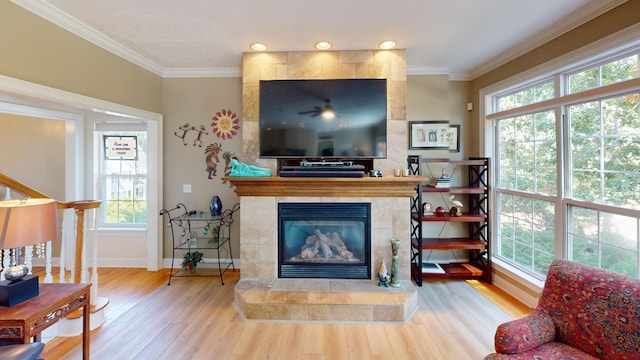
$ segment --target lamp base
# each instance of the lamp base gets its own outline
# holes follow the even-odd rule
[[[39,295],[38,279],[38,275],[26,275],[22,279],[14,281],[5,280],[0,282],[0,306],[5,306],[10,307],[37,296]]]

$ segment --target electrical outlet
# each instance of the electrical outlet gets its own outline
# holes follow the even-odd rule
[[[192,188],[191,184],[183,184],[183,192],[186,193],[190,193],[192,192]]]

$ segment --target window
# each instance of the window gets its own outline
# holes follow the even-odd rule
[[[546,81],[540,84],[533,85],[521,90],[509,93],[505,95],[497,97],[497,109],[500,111],[521,107],[522,106],[536,103],[553,98],[555,94],[554,81],[550,80],[551,81]]]
[[[123,226],[127,227],[138,226],[146,226],[147,218],[147,133],[143,131],[103,131],[99,133],[103,151],[100,157],[101,167],[101,183],[103,206],[101,225],[106,226]],[[135,158],[125,157],[120,158],[107,156],[107,147],[103,139],[123,137],[135,139],[136,154]]]
[[[640,109],[639,105],[640,93],[633,93],[616,97],[569,106],[568,110],[570,135],[571,179],[570,196],[575,199],[640,210]]]
[[[602,65],[589,68],[567,76],[568,84],[567,94],[571,94],[598,87],[636,78],[638,77],[638,54],[629,56],[606,63]]]
[[[572,259],[582,263],[615,271],[633,277],[638,277],[639,259],[638,261],[639,247],[638,234],[639,222],[637,217],[626,216],[602,211],[570,206],[569,210],[570,216],[569,220],[568,239],[570,246]]]
[[[495,123],[493,135],[495,176],[493,221],[497,225],[493,235],[494,257],[511,266],[542,280],[553,257],[569,259],[636,277],[640,276],[640,93],[638,47],[632,52],[620,53],[616,56],[580,62],[580,66],[568,67],[549,73],[541,80],[526,81],[489,95],[486,104],[493,104],[486,117]]]

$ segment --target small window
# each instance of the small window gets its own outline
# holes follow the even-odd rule
[[[104,144],[101,159],[101,183],[103,200],[102,225],[111,226],[138,226],[147,223],[147,133],[140,131],[105,131],[101,133]]]
[[[576,93],[595,88],[608,85],[622,81],[633,79],[638,77],[638,54],[625,57],[624,58],[609,62],[599,66],[595,66],[567,76],[568,94]]]
[[[555,97],[555,81],[551,80],[543,83],[532,86],[503,95],[497,97],[497,111],[503,111],[551,99]]]

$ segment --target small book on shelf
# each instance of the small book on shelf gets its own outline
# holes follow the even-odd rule
[[[450,180],[447,176],[447,178],[439,177],[441,178],[431,178],[428,180],[426,185],[430,187],[439,188],[449,188],[450,186]]]
[[[422,265],[422,273],[437,273],[444,274],[445,272],[443,268],[437,263],[423,262]]]

